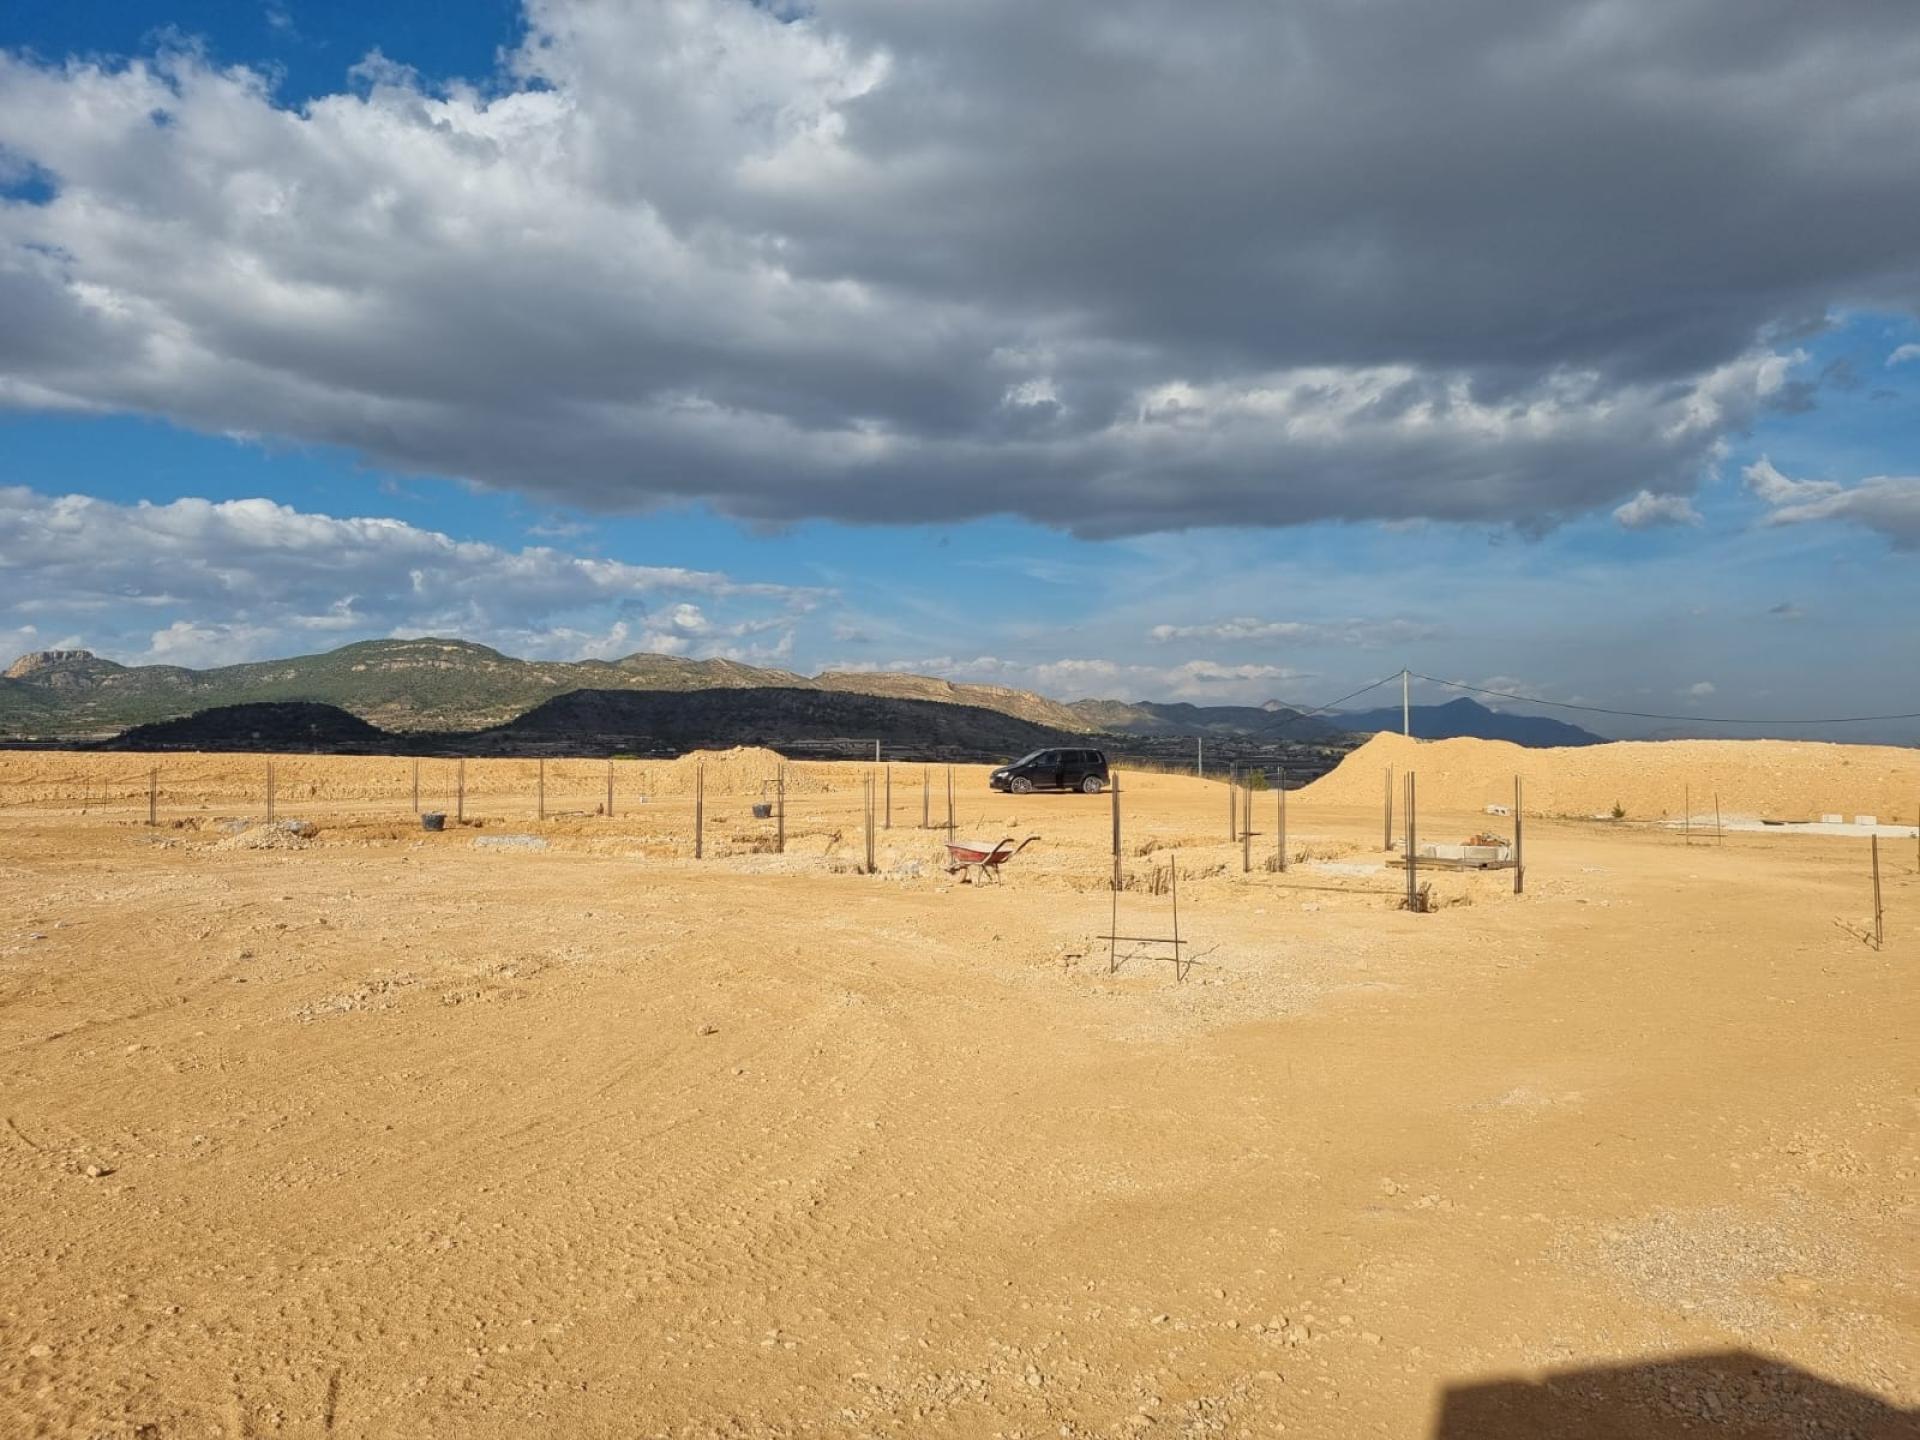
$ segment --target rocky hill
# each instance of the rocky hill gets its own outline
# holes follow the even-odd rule
[[[54,651],[21,657],[0,680],[0,736],[94,737],[215,707],[261,702],[310,701],[337,706],[385,730],[467,730],[503,723],[547,700],[579,688],[689,691],[720,687],[807,686],[803,677],[729,662],[639,653],[616,661],[546,662],[515,659],[485,646],[458,640],[429,638],[359,642],[322,654],[196,670],[173,666],[124,666],[83,651]]]
[[[468,732],[385,731],[335,706],[311,702],[269,702],[216,707],[184,717],[132,728],[99,747],[110,750],[503,756],[675,756],[695,749],[759,746],[798,757],[855,758],[871,756],[877,739],[888,759],[911,761],[996,762],[1050,745],[1073,743],[1080,737],[975,706],[793,687],[713,687],[697,691],[571,691],[501,725]]]
[[[336,707],[312,702],[268,702],[224,707],[132,728],[102,748],[138,751],[183,750],[288,753],[363,754],[392,753],[396,737]]]
[[[813,677],[732,662],[641,653],[616,660],[524,661],[464,640],[424,638],[359,642],[326,653],[198,670],[168,665],[126,666],[77,649],[23,655],[0,678],[0,741],[86,741],[224,706],[309,702],[336,707],[384,731],[415,734],[480,732],[508,724],[548,702],[581,691],[693,697],[708,692],[755,691],[756,704],[784,721],[807,707],[775,691],[912,701],[1010,718],[1058,736],[1107,735],[1142,757],[1174,761],[1190,754],[1196,737],[1222,762],[1307,764],[1306,749],[1349,747],[1348,733],[1399,728],[1399,709],[1317,716],[1275,701],[1259,706],[1211,706],[1098,699],[1063,702],[1027,691],[893,672],[829,672]],[[1600,738],[1561,722],[1489,710],[1469,699],[1415,708],[1415,734],[1427,738],[1470,736],[1537,745],[1590,744]],[[688,704],[687,715],[717,716],[727,708]],[[986,750],[1019,743],[996,728]]]

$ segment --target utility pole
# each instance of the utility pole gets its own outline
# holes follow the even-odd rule
[[[1204,739],[1196,736],[1196,778],[1204,778]]]
[[[1410,720],[1409,671],[1403,666],[1402,680],[1403,736],[1410,738],[1411,734]]]

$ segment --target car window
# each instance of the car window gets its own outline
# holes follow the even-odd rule
[[[1024,766],[1038,763],[1042,760],[1044,752],[1035,751],[1028,754],[1013,763],[1017,766]]]

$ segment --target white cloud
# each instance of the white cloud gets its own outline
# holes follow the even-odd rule
[[[1358,619],[1327,622],[1279,621],[1243,616],[1214,622],[1180,625],[1164,623],[1151,626],[1147,637],[1158,644],[1197,641],[1256,644],[1291,642],[1306,645],[1340,645],[1372,649],[1391,644],[1411,644],[1437,639],[1443,632],[1439,626],[1400,619],[1381,621]]]
[[[122,638],[102,648],[154,660],[198,666],[333,645],[355,636],[439,632],[518,648],[516,653],[563,658],[609,653],[619,644],[686,654],[783,629],[826,598],[818,589],[739,581],[717,572],[629,564],[536,546],[513,551],[380,517],[337,518],[258,499],[215,502],[202,499],[123,505],[79,495],[49,496],[21,487],[0,487],[0,566],[14,581],[14,615],[94,616],[89,628],[121,624]],[[579,628],[578,617],[617,611],[600,631]],[[711,605],[729,608],[724,619],[708,614]],[[155,629],[153,611],[169,617]]]
[[[1709,681],[1699,681],[1685,688],[1682,694],[1693,699],[1702,699],[1710,697],[1717,692],[1715,685]]]
[[[1920,549],[1920,476],[1873,476],[1849,486],[1837,482],[1796,480],[1785,475],[1763,457],[1744,471],[1748,488],[1771,508],[1765,522],[1770,525],[1789,525],[1831,520],[1850,522],[1881,533],[1899,550]]]
[[[1790,357],[1753,349],[1752,337],[1833,300],[1911,304],[1908,182],[1920,158],[1919,31],[1858,0],[1840,23],[1809,7],[1770,6],[1738,71],[1704,7],[1618,0],[1604,25],[1567,25],[1547,6],[1518,21],[1488,6],[1444,18],[1418,0],[1310,7],[1034,4],[1011,0],[609,3],[528,0],[526,41],[484,87],[439,87],[376,55],[354,68],[350,88],[289,110],[261,76],[179,50],[123,65],[0,56],[0,148],[52,178],[52,198],[0,208],[0,406],[160,415],[197,428],[347,446],[395,472],[453,475],[590,510],[636,509],[693,497],[749,519],[918,520],[1012,512],[1095,535],[1213,524],[1430,519],[1539,525],[1629,500],[1630,484],[1678,495],[1780,388]],[[1406,137],[1438,126],[1455,139],[1406,166]],[[1560,163],[1574,144],[1613,157],[1602,171]],[[1855,219],[1810,233],[1794,220],[1816,209]],[[1489,188],[1489,166],[1532,180]]]
[[[1614,518],[1624,529],[1641,530],[1669,526],[1701,524],[1702,517],[1687,496],[1675,494],[1658,494],[1642,489],[1637,495],[1614,510]]]
[[[1907,343],[1899,346],[1888,356],[1885,363],[1888,369],[1916,359],[1920,359],[1920,343]]]

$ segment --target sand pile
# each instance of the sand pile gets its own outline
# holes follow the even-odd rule
[[[1912,822],[1920,805],[1920,749],[1768,740],[1618,742],[1590,747],[1531,749],[1504,742],[1469,739],[1422,741],[1382,733],[1346,758],[1337,769],[1300,792],[1301,801],[1345,805],[1380,805],[1385,768],[1392,765],[1397,777],[1410,769],[1418,775],[1418,799],[1423,810],[1480,810],[1489,803],[1510,804],[1516,773],[1524,780],[1527,813],[1576,816],[1603,814],[1620,804],[1629,820],[1676,818],[1685,810],[1688,787],[1695,816],[1711,817],[1716,791],[1724,815],[1790,820],[1817,819],[1824,813],[1871,814],[1888,823]]]

